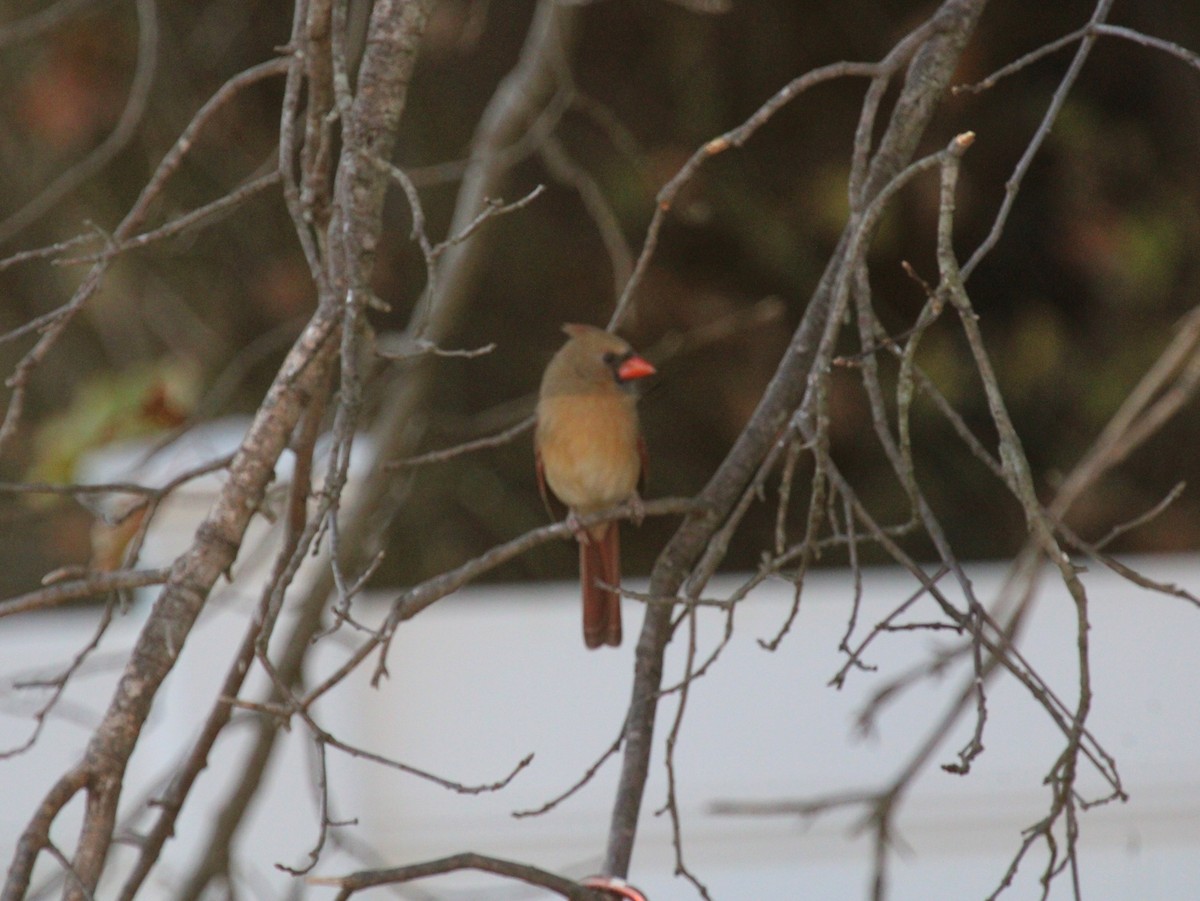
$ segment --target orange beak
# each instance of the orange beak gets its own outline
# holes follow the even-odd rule
[[[640,356],[634,355],[625,360],[617,369],[617,374],[621,381],[631,381],[655,374],[657,370],[650,363]]]

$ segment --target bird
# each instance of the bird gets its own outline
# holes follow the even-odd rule
[[[536,470],[539,490],[549,510],[547,486],[568,509],[568,519],[579,545],[584,641],[589,649],[622,643],[620,596],[619,528],[616,521],[582,527],[578,518],[626,503],[632,505],[636,517],[642,506],[637,486],[647,470],[647,457],[636,408],[636,381],[657,373],[654,367],[621,338],[594,326],[571,323],[562,326],[568,339],[548,363],[539,390],[534,441]]]

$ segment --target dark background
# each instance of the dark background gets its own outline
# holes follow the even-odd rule
[[[1002,239],[968,284],[995,366],[1041,491],[1070,469],[1171,336],[1171,326],[1200,297],[1200,71],[1173,57],[1120,39],[1100,40],[1024,185]],[[844,223],[850,148],[865,82],[851,78],[819,87],[784,109],[746,145],[706,164],[669,219],[626,335],[661,366],[641,409],[652,458],[649,496],[691,494],[704,484],[753,410]],[[0,463],[2,479],[51,478],[87,446],[162,426],[145,412],[144,393],[167,386],[181,412],[203,419],[253,410],[315,298],[279,194],[272,191],[208,228],[127,255],[35,377],[18,452]],[[566,112],[557,135],[603,189],[636,253],[660,187],[701,143],[738,124],[795,75],[832,61],[879,59],[934,6],[915,2],[736,0],[727,15],[697,16],[672,3],[613,0],[586,5],[573,65],[583,102]],[[546,182],[548,191],[526,210],[488,224],[491,253],[455,347],[498,346],[489,356],[445,361],[425,443],[429,450],[498,430],[530,413],[541,369],[559,343],[562,321],[606,322],[615,297],[609,259],[577,196],[531,158],[517,165],[506,200]],[[132,3],[100,2],[38,40],[10,43],[0,54],[0,219],[13,212],[104,140],[121,116],[139,40]],[[290,32],[291,9],[283,3],[160,3],[158,66],[147,110],[131,141],[106,166],[29,227],[0,245],[0,257],[116,224],[194,111],[232,74],[272,56]],[[432,165],[463,159],[482,109],[521,49],[533,4],[444,0],[435,9],[410,97],[396,162],[420,177],[431,236],[444,236],[458,183],[433,181]],[[535,488],[528,434],[510,445],[412,471],[409,498],[394,524],[379,582],[413,583],[547,520]],[[956,244],[964,260],[990,230],[1007,181],[1075,50],[1072,44],[981,93],[948,98],[924,144],[930,152],[968,128],[979,136],[965,159],[959,190]],[[918,476],[961,558],[1010,555],[1025,537],[1020,509],[924,400],[914,406]],[[278,78],[243,93],[203,135],[157,211],[155,223],[215,198],[272,164],[282,87]],[[874,302],[895,335],[909,329],[926,298],[899,261],[933,282],[938,180],[932,174],[905,190],[886,218],[872,254]],[[1199,430],[1193,409],[1174,421],[1073,511],[1072,526],[1091,539],[1153,506],[1180,480],[1195,481]],[[89,514],[76,504],[2,500],[0,578],[5,596],[32,587],[46,569],[87,560]],[[1087,22],[1092,2],[991,2],[956,80],[970,82]],[[833,378],[833,456],[883,521],[904,520],[904,498],[874,441],[865,396],[849,368]],[[394,312],[372,314],[379,331],[402,327],[425,280],[403,196],[392,197],[375,287]],[[986,444],[995,436],[959,327],[947,316],[926,335],[918,359]],[[0,333],[66,302],[85,267],[34,261],[0,270]],[[1200,491],[1191,486],[1164,514],[1120,538],[1121,551],[1190,549],[1200,544]],[[1200,50],[1200,4],[1118,2],[1110,21]],[[694,351],[668,352],[679,337],[752,308],[776,297],[780,314]],[[773,506],[761,504],[740,531],[725,566],[751,568],[773,532]],[[567,575],[575,552],[565,544],[529,554],[496,574],[505,579]],[[626,571],[645,571],[674,526],[668,519],[625,533]],[[97,430],[81,424],[103,397],[130,396]],[[8,372],[33,339],[0,343],[0,369]],[[29,2],[6,6],[7,22],[41,7]],[[73,431],[82,447],[62,453]]]

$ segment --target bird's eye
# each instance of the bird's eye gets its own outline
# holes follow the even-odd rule
[[[615,352],[609,351],[604,353],[602,358],[605,363],[610,366],[618,362],[619,356]]]

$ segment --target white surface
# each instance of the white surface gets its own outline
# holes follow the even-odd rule
[[[508,811],[536,806],[570,785],[614,739],[628,699],[633,649],[590,654],[580,646],[574,585],[559,603],[545,589],[511,588],[463,597],[412,623],[392,651],[392,681],[378,701],[385,714],[368,720],[370,744],[457,779],[487,781],[531,750],[537,754],[533,767],[502,794],[465,799],[364,769],[358,778],[364,826],[406,860],[420,860],[463,846],[536,861],[554,869],[594,870],[603,847],[617,765],[613,760],[590,785],[545,819],[512,821]],[[764,587],[739,610],[734,641],[712,673],[693,685],[677,752],[677,774],[687,862],[720,898],[863,897],[870,848],[848,829],[848,815],[806,823],[794,818],[757,819],[718,817],[706,812],[712,800],[806,798],[885,783],[942,711],[962,672],[949,673],[941,685],[916,689],[888,709],[871,737],[858,738],[853,722],[868,693],[934,644],[929,635],[898,634],[867,657],[880,671],[858,674],[841,693],[827,687],[853,592],[846,574],[828,572],[813,579],[792,635],[775,655],[760,650],[755,639],[772,637],[785,616],[791,593],[785,586]],[[1193,665],[1200,613],[1188,603],[1133,590],[1105,572],[1091,576],[1095,702],[1090,728],[1119,760],[1131,802],[1094,810],[1084,819],[1085,898],[1200,898],[1200,711]],[[931,768],[904,809],[900,838],[909,849],[896,860],[891,897],[918,899],[984,897],[995,886],[1026,827],[1044,815],[1048,799],[1041,782],[1061,747],[1061,735],[1010,680],[992,687],[986,752],[965,780]],[[1021,647],[1068,704],[1074,699],[1073,608],[1062,591],[1046,590]],[[661,753],[654,764],[631,879],[657,899],[693,896],[674,878],[669,824],[650,815],[666,798]],[[874,623],[912,590],[894,570],[871,573],[859,623]],[[1150,566],[1161,578],[1197,585],[1195,561],[1161,560]],[[991,596],[1003,572],[994,566],[973,570],[981,597]],[[709,648],[718,636],[721,614],[709,610],[699,644]],[[949,762],[967,735],[962,726],[943,745],[935,763]],[[659,749],[674,717],[677,701],[668,699],[660,712]],[[1026,876],[1040,871],[1040,852],[1021,869]],[[676,652],[668,671],[678,677],[683,659]],[[1031,885],[1018,883],[1012,896],[1030,897]]]
[[[345,834],[378,849],[383,864],[396,865],[468,850],[518,858],[576,877],[599,868],[620,759],[610,760],[592,782],[545,817],[514,819],[510,812],[538,806],[573,784],[616,737],[628,699],[640,610],[626,601],[626,646],[588,653],[580,637],[577,585],[540,585],[467,590],[438,604],[400,629],[389,658],[391,678],[378,692],[366,686],[373,662],[316,710],[322,722],[343,739],[463,783],[492,783],[532,752],[533,763],[502,792],[462,796],[401,773],[330,752],[336,817],[359,819]],[[798,620],[778,653],[763,652],[755,640],[773,636],[791,603],[788,586],[765,586],[739,608],[733,642],[711,673],[693,685],[677,750],[677,776],[687,864],[719,900],[865,898],[871,849],[848,813],[823,819],[719,817],[708,812],[712,801],[806,798],[883,784],[943,709],[962,672],[901,697],[865,739],[855,732],[854,718],[872,690],[939,643],[928,633],[895,634],[867,657],[880,671],[856,674],[841,693],[828,687],[852,595],[848,574],[829,572],[811,578]],[[1092,596],[1094,708],[1089,727],[1118,761],[1131,801],[1093,810],[1083,817],[1083,896],[1090,901],[1173,901],[1200,897],[1200,704],[1195,665],[1200,612],[1188,603],[1134,589],[1102,570],[1085,577]],[[966,779],[945,774],[935,765],[952,760],[966,733],[950,735],[904,808],[890,885],[895,901],[983,898],[994,888],[1028,826],[1047,809],[1043,779],[1062,742],[1044,714],[1009,680],[993,685],[985,753]],[[10,847],[39,798],[79,752],[102,711],[139,622],[137,612],[118,622],[97,654],[98,669],[80,678],[33,754],[0,763],[0,849]],[[242,632],[247,599],[227,593],[214,601],[189,643],[133,763],[129,805],[191,739]],[[309,743],[295,729],[270,771],[272,785],[239,838],[238,870],[263,898],[283,897],[290,881],[272,863],[301,864],[317,833]],[[0,746],[24,739],[35,693],[10,691],[11,675],[51,671],[85,641],[97,614],[73,611],[11,620],[0,627],[0,658],[6,685],[0,705]],[[657,901],[697,897],[687,883],[675,877],[668,821],[653,814],[666,797],[661,749],[678,701],[663,703],[631,880]],[[1049,579],[1021,646],[1062,698],[1075,700],[1073,607]],[[171,898],[170,883],[210,828],[213,806],[234,773],[234,737],[223,742],[185,811],[149,897]],[[414,898],[489,899],[544,897],[494,877],[469,875],[415,884]],[[869,574],[860,626],[873,623],[913,590],[906,576],[880,569]],[[1158,578],[1200,589],[1200,559],[1159,557],[1141,564]],[[1008,898],[1038,897],[1033,881],[1045,860],[1040,850],[1027,859]],[[985,565],[971,570],[981,596],[992,597],[1003,570]],[[333,848],[316,872],[336,875],[361,867]],[[346,648],[336,638],[323,645],[313,677],[339,662]],[[709,609],[702,618],[701,647],[713,645],[722,614]],[[681,646],[670,658],[668,683],[681,672]],[[313,888],[305,897],[330,898],[331,890]],[[1065,880],[1050,897],[1071,897]]]

